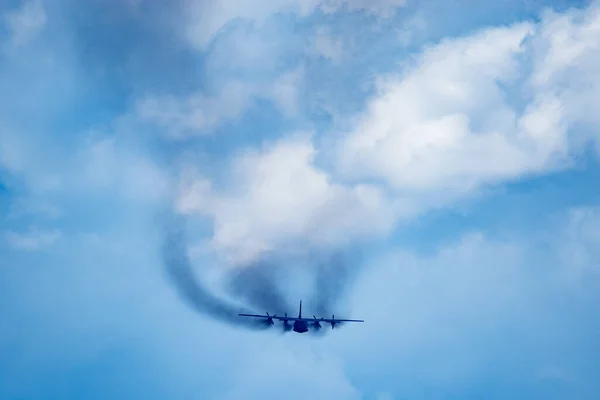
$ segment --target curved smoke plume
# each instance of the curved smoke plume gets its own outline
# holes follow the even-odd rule
[[[257,313],[262,314],[266,311],[282,316],[286,311],[291,317],[296,312],[295,308],[289,306],[284,294],[283,285],[278,280],[278,272],[284,261],[275,259],[263,260],[233,271],[229,277],[229,290],[232,295],[248,304],[253,310],[242,308],[216,295],[200,283],[195,275],[187,253],[186,236],[181,221],[171,222],[164,232],[162,255],[167,275],[184,301],[199,313],[229,324],[250,329],[265,329],[269,327],[264,321],[238,317],[238,313]],[[314,294],[305,302],[313,312],[322,316],[328,316],[335,312],[334,308],[347,289],[356,270],[357,260],[352,253],[340,253],[333,257],[310,257],[309,268],[314,280]],[[285,265],[291,264],[288,259]]]

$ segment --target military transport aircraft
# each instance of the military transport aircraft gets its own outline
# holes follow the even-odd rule
[[[284,318],[276,315],[269,315],[268,312],[264,315],[246,314],[239,314],[239,316],[248,317],[264,318],[269,325],[274,325],[273,319],[283,321],[285,331],[292,330],[298,333],[304,333],[308,331],[308,327],[311,326],[316,329],[320,329],[321,327],[320,322],[331,324],[332,330],[336,326],[334,325],[345,322],[364,322],[364,320],[340,319],[336,319],[333,314],[331,319],[323,318],[318,319],[313,314],[313,319],[307,318],[302,318],[302,301],[300,301],[299,314],[297,318],[293,317],[288,317],[286,312]],[[290,326],[289,321],[293,321],[293,328]]]

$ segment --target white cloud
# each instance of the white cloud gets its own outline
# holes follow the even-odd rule
[[[304,77],[304,68],[296,68],[283,73],[278,77],[268,82],[243,82],[239,80],[227,80],[215,95],[209,95],[197,92],[191,95],[177,98],[172,96],[148,96],[139,100],[136,105],[136,114],[141,120],[154,124],[171,139],[183,139],[196,136],[209,134],[223,124],[237,120],[245,113],[255,99],[263,99],[271,101],[286,115],[293,116],[298,112],[298,98]]]
[[[46,22],[46,14],[44,10],[43,5],[40,0],[23,1],[21,8],[17,10],[9,12],[4,15],[4,19],[11,36],[9,42],[10,47],[16,48],[24,45],[44,29]]]
[[[586,9],[574,9],[562,14],[546,12],[538,34],[532,39],[534,62],[532,75],[528,83],[533,91],[555,96],[559,99],[566,116],[571,123],[582,123],[592,127],[592,133],[599,142],[600,115],[596,112],[597,106],[597,100],[600,95],[600,2],[595,2]],[[576,141],[582,141],[589,138],[571,138]]]
[[[342,59],[344,50],[343,45],[343,41],[339,38],[337,39],[331,36],[331,31],[326,27],[319,27],[316,31],[313,41],[313,52],[316,54],[332,61],[337,62]]]
[[[344,8],[350,11],[361,11],[381,17],[388,17],[392,15],[396,8],[404,6],[407,0],[289,0],[273,1],[267,0],[248,2],[241,0],[225,0],[217,2],[205,2],[188,0],[186,14],[188,18],[186,35],[193,45],[204,50],[209,44],[215,35],[229,23],[239,19],[249,20],[261,23],[272,15],[279,13],[295,13],[300,16],[306,16],[319,9],[327,13],[332,13]]]
[[[206,56],[205,64],[207,69],[207,73],[214,77],[219,75],[224,71],[275,71],[281,64],[281,55],[290,50],[291,43],[294,39],[294,31],[290,28],[286,29],[279,24],[265,24],[259,27],[245,24],[229,29],[214,42]]]
[[[233,161],[229,181],[230,187],[216,191],[206,179],[185,178],[177,208],[183,213],[198,213],[212,219],[214,223],[214,235],[211,242],[212,248],[232,263],[248,261],[261,253],[284,248],[294,252],[293,243],[310,246],[331,245],[335,246],[360,236],[385,232],[391,228],[389,215],[395,215],[402,206],[389,203],[382,191],[371,185],[345,186],[331,181],[330,177],[314,164],[315,151],[310,136],[301,134],[278,141],[259,152],[246,152]]]
[[[547,13],[539,25],[519,24],[506,28],[489,29],[468,37],[447,40],[428,49],[400,74],[380,79],[376,96],[370,100],[355,129],[351,130],[340,146],[338,164],[347,177],[358,179],[382,179],[402,194],[440,194],[449,197],[472,191],[486,184],[493,184],[569,166],[571,155],[589,140],[589,135],[572,133],[578,122],[593,122],[592,133],[597,132],[600,120],[595,109],[600,89],[600,8],[597,3],[588,8],[561,14]],[[525,107],[520,104],[523,100],[530,101]],[[528,60],[533,60],[529,70]]]
[[[415,41],[416,37],[423,32],[427,28],[427,24],[425,19],[419,15],[415,15],[406,21],[398,31],[398,40],[402,46],[408,46]]]
[[[326,12],[334,12],[344,8],[345,7],[350,11],[363,11],[371,15],[375,15],[384,18],[390,17],[395,13],[396,9],[405,6],[408,0],[322,0],[321,8]]]
[[[286,116],[295,116],[299,111],[299,98],[301,93],[301,89],[305,78],[305,70],[300,67],[282,74],[279,78],[276,79],[270,87],[267,87],[264,97],[272,100],[282,111]]]
[[[51,246],[59,240],[62,234],[56,229],[46,231],[33,228],[26,232],[22,232],[6,231],[4,235],[6,240],[13,248],[26,251],[37,251]]]
[[[201,94],[196,94],[183,98],[177,98],[170,96],[150,96],[140,100],[136,106],[136,112],[141,119],[157,124],[160,128],[166,130],[168,135],[172,138],[183,138],[191,135],[206,134],[225,121],[232,120],[239,116],[248,106],[256,91],[254,85],[237,82],[228,82],[216,96],[212,97]]]
[[[600,26],[600,3],[596,2],[588,8],[571,10],[565,13],[556,13],[548,10],[544,16],[540,31],[534,40],[534,50],[536,50],[535,71],[533,78],[533,84],[539,87],[553,86],[574,78],[568,73],[577,71],[586,75],[592,74],[599,69],[593,62],[600,52],[600,40],[599,36]]]
[[[215,189],[209,181],[202,179],[187,181],[179,202],[180,209],[208,216],[215,223],[211,249],[230,256],[232,262],[251,258],[261,252],[271,251],[295,240],[311,245],[339,244],[341,236],[348,241],[363,235],[389,233],[400,218],[443,205],[491,184],[501,183],[570,166],[576,142],[569,130],[575,120],[572,110],[577,101],[568,97],[566,93],[574,94],[580,81],[567,80],[557,84],[560,69],[547,69],[539,60],[554,57],[550,37],[557,32],[553,16],[548,16],[538,25],[524,23],[481,31],[471,36],[446,40],[429,48],[404,66],[402,73],[379,79],[377,94],[368,103],[355,128],[343,136],[336,149],[337,157],[331,170],[317,168],[313,158],[330,154],[331,148],[316,149],[307,139],[283,139],[261,152],[247,154],[233,161],[228,189]],[[565,17],[567,22],[578,18],[586,23],[571,28],[575,37],[586,35],[587,50],[567,59],[580,60],[587,69],[579,75],[590,88],[598,84],[593,62],[586,61],[596,48],[593,34],[598,12],[593,7]],[[569,61],[571,72],[578,72],[579,62]],[[532,60],[532,69],[526,69],[528,60]]]
[[[567,149],[566,134],[560,103],[552,96],[536,99],[521,116],[507,103],[501,85],[512,83],[519,73],[518,56],[524,52],[523,41],[532,30],[531,25],[523,24],[508,28],[490,29],[470,37],[446,41],[426,51],[402,76],[383,79],[379,85],[378,95],[370,101],[358,127],[345,138],[340,151],[340,168],[350,176],[361,178],[382,178],[398,191],[423,192],[446,190],[453,193],[471,190],[484,183],[493,183],[559,166]]]

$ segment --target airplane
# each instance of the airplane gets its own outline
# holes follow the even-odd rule
[[[273,319],[283,321],[284,325],[284,330],[288,331],[291,330],[298,333],[304,333],[308,331],[309,325],[317,329],[321,328],[320,322],[330,323],[333,330],[336,324],[344,322],[364,322],[364,320],[342,319],[336,319],[333,314],[331,319],[323,318],[318,319],[313,314],[313,319],[307,318],[302,318],[302,301],[300,301],[299,312],[298,317],[288,317],[286,312],[284,317],[273,315],[271,316],[267,311],[266,315],[246,314],[237,314],[240,316],[246,317],[265,318],[267,323],[271,325],[274,325]],[[289,321],[293,321],[293,327],[290,326]]]

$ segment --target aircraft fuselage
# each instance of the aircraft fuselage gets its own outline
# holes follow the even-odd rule
[[[299,333],[303,333],[308,331],[308,325],[305,321],[299,320],[295,320],[293,326],[293,331]],[[302,318],[302,301],[300,301],[299,311],[298,318]]]
[[[308,327],[306,322],[304,321],[295,321],[293,325],[293,331],[299,333],[304,333],[308,331]]]

